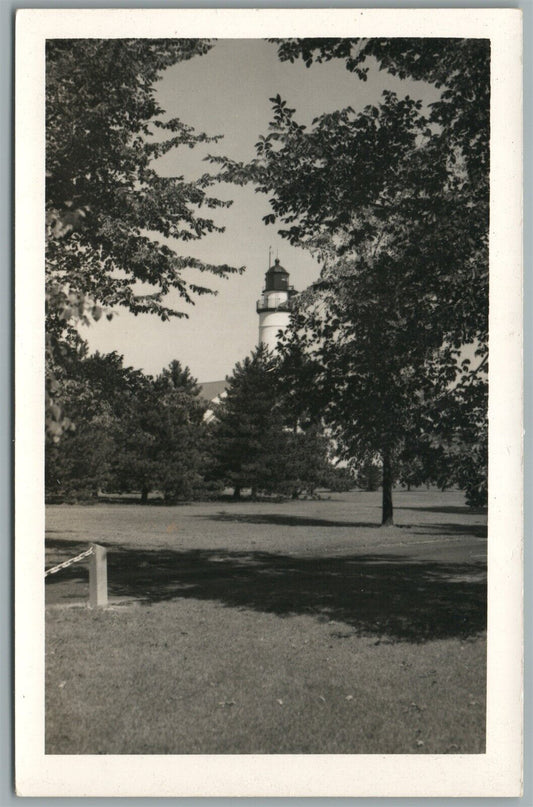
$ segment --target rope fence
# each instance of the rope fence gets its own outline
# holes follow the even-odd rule
[[[107,606],[108,602],[107,583],[107,551],[104,547],[97,544],[91,544],[90,548],[76,556],[65,561],[45,571],[45,578],[49,576],[57,573],[86,558],[90,558],[89,571],[89,605],[91,608]]]

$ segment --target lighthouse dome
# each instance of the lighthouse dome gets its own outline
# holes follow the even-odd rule
[[[289,287],[289,274],[285,268],[280,265],[279,260],[276,258],[274,265],[269,268],[265,275],[265,291],[287,291]]]

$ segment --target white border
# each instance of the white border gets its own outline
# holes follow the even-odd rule
[[[16,792],[29,796],[517,796],[521,793],[522,700],[522,267],[521,238],[522,183],[521,11],[499,9],[439,10],[110,10],[24,10],[17,13],[16,93],[16,494]],[[344,36],[427,36],[490,37],[492,50],[491,211],[490,313],[489,618],[487,754],[472,756],[425,755],[171,756],[50,756],[44,755],[44,591],[43,424],[44,198],[44,44],[48,37],[229,37]]]

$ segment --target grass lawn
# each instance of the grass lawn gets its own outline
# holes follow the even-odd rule
[[[122,505],[52,506],[47,510],[47,566],[78,553],[90,539],[108,545],[110,609],[94,612],[82,607],[87,595],[87,572],[81,563],[47,579],[46,753],[129,754],[158,753],[483,753],[485,740],[485,516],[465,509],[460,493],[417,492],[396,494],[396,527],[379,529],[379,494],[341,493],[321,502],[208,503],[179,507]]]

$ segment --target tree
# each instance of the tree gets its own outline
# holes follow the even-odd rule
[[[466,492],[466,503],[472,507],[486,507],[488,492],[488,386],[485,377],[471,372],[455,389],[442,408],[438,434],[431,435],[427,442],[427,450],[435,459],[432,465],[433,479],[443,488],[455,483]]]
[[[173,288],[189,303],[192,295],[207,293],[210,289],[184,280],[183,271],[190,268],[225,275],[235,270],[226,265],[209,265],[190,257],[181,257],[157,237],[187,242],[221,229],[210,219],[197,215],[200,208],[226,207],[229,203],[207,195],[213,180],[207,174],[194,181],[186,181],[182,176],[164,177],[157,174],[156,160],[170,150],[216,139],[195,131],[179,119],[169,119],[156,100],[155,86],[165,69],[176,63],[207,52],[210,45],[205,40],[93,39],[89,40],[47,40],[46,171],[46,202],[48,229],[47,264],[50,281],[87,296],[103,307],[122,305],[136,313],[155,313],[164,319],[184,314],[166,306],[162,297]],[[134,288],[139,283],[152,288],[147,292]]]
[[[66,416],[76,423],[76,428],[65,432],[58,443],[48,437],[46,457],[46,490],[49,497],[95,497],[100,489],[114,492],[130,492],[140,490],[142,501],[146,502],[150,491],[156,488],[168,499],[189,498],[202,483],[203,463],[207,454],[206,431],[203,421],[205,405],[198,396],[199,387],[189,370],[175,360],[155,379],[123,365],[123,357],[115,353],[67,356],[64,362],[69,365],[61,382]]]
[[[340,480],[333,467],[329,457],[330,443],[319,425],[313,425],[305,430],[297,429],[285,432],[285,441],[282,447],[283,451],[279,458],[279,468],[281,472],[279,482],[279,489],[290,491],[293,498],[297,498],[300,494],[305,493],[312,496],[317,487],[338,484]]]
[[[46,447],[45,486],[47,497],[77,497],[90,498],[96,496],[99,489],[104,488],[111,483],[113,460],[117,452],[117,424],[131,405],[131,400],[143,378],[142,372],[123,367],[123,358],[115,352],[104,355],[97,353],[88,357],[85,343],[80,339],[76,349],[64,342],[62,360],[58,368],[64,414],[64,418],[76,424],[76,428],[66,430],[60,441],[54,441],[51,430],[47,434]]]
[[[59,439],[65,425],[62,419],[56,369],[58,358],[57,343],[70,335],[78,321],[98,320],[104,311],[111,317],[113,309],[122,305],[135,314],[152,313],[163,319],[187,314],[168,304],[166,297],[170,291],[177,292],[183,302],[192,303],[194,296],[210,293],[209,287],[194,280],[194,273],[210,273],[224,277],[237,270],[225,264],[213,265],[177,252],[177,247],[222,229],[200,212],[231,205],[208,194],[212,179],[206,174],[191,182],[182,176],[164,177],[157,172],[157,159],[172,149],[193,148],[196,144],[216,139],[195,131],[182,120],[169,118],[157,102],[156,83],[168,67],[207,52],[211,44],[199,39],[47,39],[46,56],[46,222],[47,359],[49,367],[47,382],[48,426],[54,439]],[[193,279],[185,279],[192,270]]]
[[[375,59],[381,69],[401,79],[410,78],[428,83],[442,90],[440,98],[431,105],[429,120],[438,127],[436,132],[445,150],[458,147],[466,162],[471,193],[477,194],[479,203],[487,209],[488,201],[490,114],[490,39],[430,38],[374,38],[314,39],[277,39],[279,57],[282,61],[302,58],[308,68],[313,63],[340,59],[345,62],[346,69],[363,81],[367,80],[369,68],[364,66],[367,61]]]
[[[279,95],[272,99],[274,115],[268,134],[258,141],[256,159],[246,166],[225,160],[222,175],[232,182],[256,181],[259,190],[269,194],[272,211],[265,223],[282,222],[281,235],[321,257],[324,267],[319,281],[300,300],[285,347],[288,354],[295,343],[315,368],[315,385],[326,402],[322,413],[347,460],[363,461],[379,455],[383,471],[382,524],[393,522],[392,491],[394,465],[408,440],[429,441],[442,434],[447,410],[468,421],[468,410],[460,406],[462,390],[476,377],[486,386],[488,287],[488,147],[489,55],[487,42],[468,40],[450,45],[429,40],[310,40],[292,40],[279,46],[282,58],[343,58],[359,78],[365,79],[364,61],[372,54],[388,70],[403,77],[412,75],[443,87],[439,101],[426,113],[421,102],[385,91],[381,102],[357,112],[349,108],[318,117],[310,130],[297,122],[294,111]],[[475,369],[465,363],[464,349],[469,344],[479,357]]]
[[[150,491],[156,489],[161,491],[166,499],[190,498],[202,480],[202,467],[207,450],[206,443],[206,430],[203,421],[205,405],[198,396],[199,386],[187,367],[182,369],[179,362],[174,361],[155,380],[148,376],[143,378],[118,422],[116,430],[116,453],[112,464],[113,482],[119,491],[141,490],[141,501],[146,504]]]
[[[251,487],[253,495],[258,489],[273,491],[279,481],[280,471],[280,458],[283,454],[282,446],[286,439],[282,412],[279,403],[276,375],[276,359],[262,343],[251,355],[236,365],[228,381],[226,395],[216,408],[212,435],[213,449],[218,475],[234,488],[234,498],[239,498],[242,487]]]
[[[373,460],[367,460],[358,471],[357,476],[357,483],[359,487],[369,492],[377,491],[382,481],[382,475],[380,467]]]
[[[156,387],[160,393],[179,392],[191,396],[195,398],[199,396],[201,388],[196,379],[192,376],[188,367],[182,367],[181,363],[177,360],[172,360],[168,367],[163,369],[161,373],[156,380]],[[200,400],[198,404],[200,407]]]
[[[279,360],[262,343],[250,356],[236,366],[228,382],[226,395],[216,407],[212,433],[215,475],[234,487],[234,497],[239,499],[242,487],[251,487],[253,496],[259,491],[271,493],[291,494],[296,499],[303,491],[311,495],[317,487],[328,483],[336,476],[329,457],[330,445],[318,422],[309,420],[306,411],[292,398],[287,399],[288,387]]]

